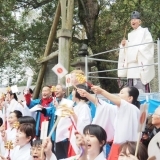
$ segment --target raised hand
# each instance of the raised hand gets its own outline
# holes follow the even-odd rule
[[[124,47],[126,44],[126,40],[124,38],[121,42],[122,46]]]
[[[79,89],[78,87],[77,91],[80,95],[82,97],[87,97],[88,93],[86,90],[82,89]]]
[[[103,90],[103,89],[98,86],[95,86],[91,87],[91,90],[96,94],[101,94]]]

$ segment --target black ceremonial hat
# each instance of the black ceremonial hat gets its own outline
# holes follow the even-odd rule
[[[140,19],[140,13],[137,11],[133,11],[131,14],[131,19]]]

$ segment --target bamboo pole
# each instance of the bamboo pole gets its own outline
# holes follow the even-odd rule
[[[61,10],[60,4],[58,1],[58,4],[54,18],[54,21],[53,21],[49,36],[47,42],[46,48],[44,53],[44,57],[48,56],[51,52],[51,47],[52,49],[53,42],[56,36],[56,34],[58,23],[60,18]],[[39,93],[42,85],[43,79],[47,64],[47,62],[46,62],[42,64],[37,80],[36,85],[34,92],[33,99],[35,99],[39,97]]]

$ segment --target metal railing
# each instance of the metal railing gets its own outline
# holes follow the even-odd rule
[[[118,63],[118,61],[110,60],[108,60],[95,58],[92,57],[98,56],[102,54],[111,53],[109,52],[117,51],[121,49],[133,47],[141,45],[149,44],[150,43],[154,43],[156,42],[157,46],[158,61],[159,62],[148,65],[142,65],[145,66],[159,65],[158,66],[158,88],[160,93],[160,40],[158,39],[157,41],[153,42],[150,42],[138,44],[134,45],[121,48],[118,48],[102,52],[91,55],[85,57],[85,74],[87,81],[89,76],[91,78],[96,78],[111,79],[120,79],[117,77],[118,78],[114,77],[104,77],[90,76],[90,74],[97,73],[107,72],[111,72],[120,70],[127,69],[142,67],[143,66],[141,66],[131,67],[120,69],[116,69],[118,68],[114,69],[104,70],[100,71],[88,72],[88,60],[100,61],[112,63]],[[125,78],[120,78],[123,79],[127,79]]]

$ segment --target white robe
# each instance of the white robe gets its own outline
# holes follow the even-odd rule
[[[102,105],[98,104],[95,116],[94,120],[93,118],[93,123],[99,125],[105,129],[107,134],[107,141],[113,140],[112,138],[114,137],[114,141],[112,142],[119,144],[119,143],[123,143],[127,141],[137,141],[139,118],[140,111],[139,110],[135,105],[131,104],[124,100],[121,100],[121,104],[120,107],[119,107],[109,104],[106,102],[101,100],[100,102],[101,104]]]
[[[100,99],[99,100],[100,103],[97,104],[95,117],[93,119],[92,124],[96,124],[100,126],[106,131],[107,135],[107,142],[109,142],[113,141],[114,137],[114,123],[117,112],[117,106],[107,103],[104,101]]]
[[[7,118],[11,111],[12,113],[14,110],[18,110],[19,111],[23,114],[23,107],[19,102],[14,99],[12,99],[7,109]]]
[[[118,77],[127,77],[127,79],[131,78],[132,79],[141,79],[141,80],[144,85],[148,83],[154,78],[155,74],[155,72],[154,65],[150,66],[143,66],[146,65],[150,65],[154,63],[154,44],[152,43],[148,43],[150,44],[140,45],[123,49],[120,50],[118,64],[118,69],[134,67],[138,66],[142,66],[138,68],[133,68],[125,70],[118,70]],[[134,30],[128,34],[128,38],[127,45],[125,46],[130,46],[140,44],[149,42],[153,42],[152,36],[151,35],[147,28],[143,28],[140,26],[135,30]],[[122,48],[122,46],[119,47]]]
[[[92,119],[91,114],[90,108],[89,107],[87,103],[83,102],[80,102],[73,108],[75,113],[77,117],[77,126],[76,124],[77,131],[81,133],[82,134],[83,134],[83,130],[85,127],[85,126],[90,124]]]
[[[83,102],[80,102],[73,108],[75,113],[77,117],[77,124],[75,124],[76,128],[76,130],[75,129],[73,126],[71,135],[70,139],[70,142],[73,148],[75,153],[77,154],[79,153],[79,149],[76,144],[76,142],[75,131],[77,130],[79,133],[83,134],[83,130],[87,124],[88,125],[91,124],[92,117],[91,116],[91,112],[89,107],[87,103]]]
[[[52,155],[50,159],[45,158],[47,159],[45,160],[57,160],[56,156],[52,153]]]
[[[71,118],[65,117],[61,117],[61,119],[60,119],[56,129],[56,143],[64,140],[69,138],[69,128],[72,124],[71,120],[69,119]],[[72,103],[73,105],[73,101],[63,98],[60,103],[61,106],[61,104],[65,104],[69,103],[68,104],[67,106],[71,108],[73,106],[69,105]]]
[[[104,152],[103,151],[93,160],[106,160]],[[62,160],[75,160],[79,158],[79,155],[77,155],[75,156],[63,159],[59,159]],[[87,160],[90,160],[89,156],[88,158],[87,156]],[[53,160],[57,160],[55,159],[53,159]],[[52,160],[52,159],[51,159],[51,160]]]
[[[13,144],[13,148],[15,145],[16,138],[17,130],[16,128],[8,128],[6,131],[7,142],[8,141],[12,141]],[[8,155],[8,150],[4,148],[4,142],[3,142],[1,150],[3,147],[3,152],[6,158]],[[9,152],[11,153],[14,151],[12,150]],[[5,152],[4,153],[4,151],[5,151]]]
[[[16,146],[13,150],[13,151],[10,157],[11,157],[12,160],[29,160],[33,157],[30,155],[30,151],[31,147],[30,143],[29,143],[24,146],[20,148],[20,146]]]
[[[116,118],[114,124],[115,131],[114,140],[113,142],[116,143],[123,143],[127,141],[137,141],[138,131],[138,127],[139,121],[140,111],[135,105],[131,104],[124,100],[121,100],[121,104],[120,107],[118,107]]]

